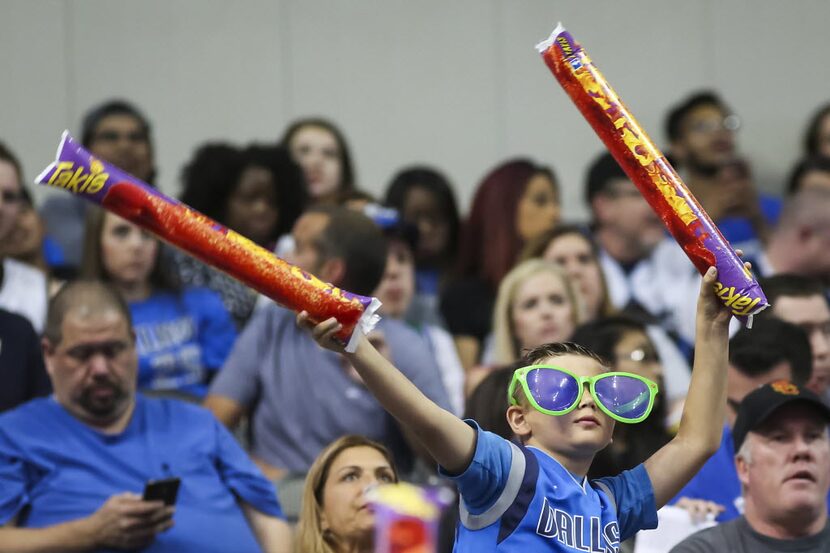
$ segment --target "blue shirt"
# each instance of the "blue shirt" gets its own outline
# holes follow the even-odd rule
[[[98,509],[112,495],[128,491],[140,494],[148,480],[176,476],[181,479],[173,527],[159,536],[146,551],[156,553],[189,551],[212,552],[260,552],[259,547],[238,503],[237,497],[261,512],[278,517],[283,516],[272,485],[259,471],[225,428],[207,411],[192,404],[171,400],[150,399],[137,395],[134,413],[124,432],[114,435],[102,434],[78,420],[52,398],[36,399],[0,416],[0,526],[19,514],[17,526],[40,528],[88,516]]]
[[[157,292],[146,300],[129,304],[137,340],[137,350],[139,357],[138,385],[140,389],[157,390],[174,390],[201,397],[206,393],[209,374],[216,371],[221,367],[232,348],[237,335],[235,326],[219,296],[211,290],[200,288],[187,288],[179,294],[166,291]]]
[[[733,439],[730,426],[725,425],[723,431],[720,447],[701,469],[677,495],[668,504],[674,504],[681,498],[699,499],[711,501],[723,506],[725,510],[717,517],[716,522],[725,522],[736,518],[743,514],[743,501],[741,487],[735,463],[735,455]],[[830,507],[830,495],[828,495],[828,507]]]
[[[717,518],[717,522],[724,522],[738,517],[743,513],[741,488],[734,460],[735,454],[731,430],[728,425],[724,427],[720,447],[701,469],[668,504],[675,504],[681,497],[687,497],[693,499],[705,499],[722,505],[725,509]]]
[[[552,457],[537,448],[518,446],[490,432],[481,430],[472,420],[467,422],[477,430],[477,442],[473,460],[462,474],[450,477],[456,481],[462,499],[460,509],[460,523],[456,537],[454,552],[507,551],[536,551],[616,553],[620,543],[640,530],[657,527],[657,513],[652,485],[643,464],[614,477],[592,481],[574,476]]]
[[[752,262],[754,266],[758,267],[758,261],[763,251],[763,245],[750,220],[744,217],[730,216],[717,220],[717,226],[727,241],[735,248],[743,249],[743,260]],[[761,213],[766,223],[772,228],[777,224],[783,205],[783,201],[777,197],[760,194],[758,200]]]

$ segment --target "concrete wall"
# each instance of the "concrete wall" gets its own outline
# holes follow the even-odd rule
[[[153,120],[160,188],[171,194],[179,193],[179,171],[197,144],[216,138],[243,142],[275,139],[290,119],[314,113],[330,117],[342,126],[353,148],[360,184],[371,192],[381,193],[392,173],[405,163],[429,162],[447,171],[455,185],[466,208],[478,181],[491,166],[511,155],[529,155],[554,166],[565,189],[566,217],[584,218],[581,191],[585,166],[603,147],[547,70],[533,47],[561,20],[584,46],[653,139],[663,142],[662,121],[666,108],[694,89],[711,86],[721,92],[745,122],[739,138],[742,151],[753,161],[761,187],[774,191],[798,154],[802,130],[812,110],[830,99],[829,1],[811,0],[784,3],[772,0],[654,0],[564,2],[549,0],[248,0],[242,3],[213,0],[0,0],[0,138],[21,155],[28,177],[34,177],[52,158],[62,129],[76,130],[86,108],[112,96],[129,98]]]

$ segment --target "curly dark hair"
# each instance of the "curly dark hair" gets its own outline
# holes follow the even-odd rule
[[[385,203],[403,214],[409,191],[414,188],[420,188],[426,191],[435,198],[448,223],[449,233],[446,251],[442,253],[443,261],[450,262],[456,258],[458,247],[461,223],[456,198],[449,180],[439,171],[429,166],[411,166],[400,170],[392,179],[386,191]]]
[[[266,168],[273,176],[278,208],[278,223],[270,240],[275,240],[281,235],[289,232],[307,204],[308,195],[302,170],[291,158],[287,151],[279,146],[252,144],[243,150],[226,143],[207,143],[198,148],[183,170],[182,177],[184,188],[180,197],[181,201],[222,224],[226,224],[228,201],[245,169],[253,166]]]

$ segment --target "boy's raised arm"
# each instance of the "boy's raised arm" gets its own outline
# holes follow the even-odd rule
[[[340,330],[340,325],[333,317],[315,326],[309,321],[306,312],[301,312],[297,319],[299,325],[310,330],[314,338],[321,346],[345,355],[362,378],[364,383],[384,408],[404,427],[413,433],[440,466],[450,474],[458,474],[464,471],[472,460],[476,444],[476,434],[473,429],[454,415],[438,406],[427,397],[365,339],[361,339],[354,353],[345,353],[342,345],[332,337]]]
[[[689,388],[678,433],[673,439],[644,463],[653,486],[656,505],[658,509],[667,503],[700,469],[706,461],[719,447],[722,435],[726,401],[726,377],[728,361],[728,328],[731,314],[716,296],[713,289],[717,274],[715,267],[710,267],[702,280],[698,302],[696,320],[695,359]]]

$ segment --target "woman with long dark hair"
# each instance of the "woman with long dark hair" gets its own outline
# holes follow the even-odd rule
[[[141,389],[164,393],[172,393],[197,399],[205,395],[210,380],[222,366],[236,339],[236,328],[217,294],[207,289],[189,287],[181,288],[166,268],[159,241],[141,228],[115,214],[96,208],[88,212],[81,277],[110,282],[120,293],[129,306],[136,337],[136,346],[139,357],[138,384]]]

